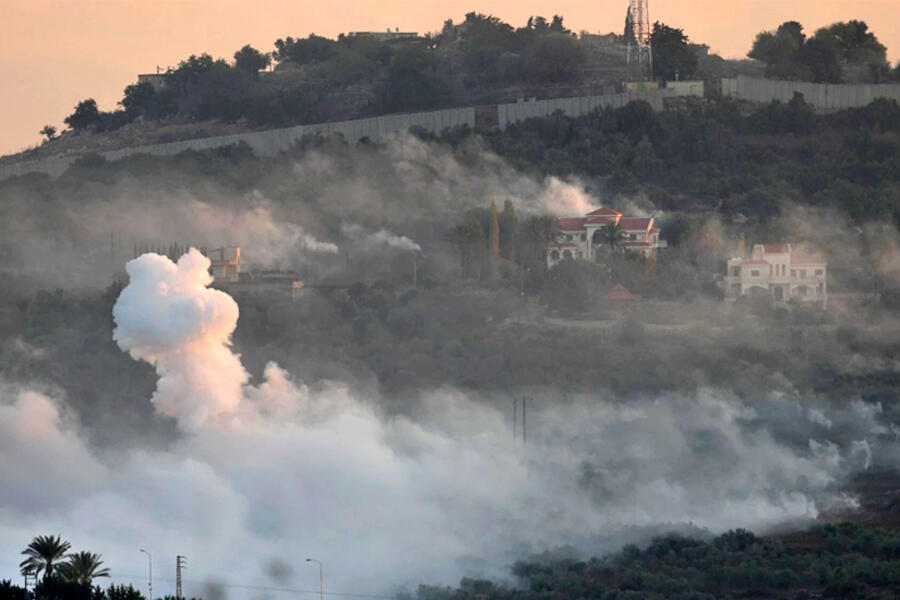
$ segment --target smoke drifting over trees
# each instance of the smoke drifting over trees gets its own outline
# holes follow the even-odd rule
[[[620,190],[595,177],[527,176],[471,136],[448,145],[403,135],[379,146],[314,143],[266,163],[236,149],[164,159],[136,157],[115,165],[81,163],[56,182],[35,176],[0,185],[5,276],[0,317],[0,482],[0,551],[5,557],[17,554],[37,532],[56,531],[76,545],[101,552],[114,577],[144,572],[136,541],[162,556],[189,555],[195,595],[208,583],[236,598],[250,597],[229,584],[314,588],[299,562],[307,555],[323,561],[331,591],[389,593],[423,583],[454,584],[462,576],[504,578],[511,564],[529,554],[568,545],[581,555],[604,554],[674,529],[706,538],[736,527],[765,529],[869,507],[855,486],[861,474],[890,471],[897,461],[897,323],[889,302],[862,308],[852,323],[807,311],[724,305],[708,286],[716,261],[738,243],[729,212],[663,213],[647,195]],[[552,222],[551,215],[582,214],[602,204],[657,216],[673,244],[654,266],[634,261],[612,264],[597,279],[598,290],[613,276],[649,300],[625,315],[599,311],[583,319],[533,316],[543,286],[560,280],[540,272],[542,249],[519,244],[508,232]],[[884,291],[897,278],[900,238],[888,224],[852,221],[832,207],[807,207],[778,198],[778,234],[812,238],[826,231],[836,282]],[[211,289],[206,259],[194,250],[181,257],[133,256],[134,245],[174,242],[211,247],[239,243],[248,260],[262,267],[298,269],[309,290],[298,301]],[[459,256],[446,234],[487,212],[489,223],[480,248],[500,259],[535,266],[534,272],[459,277]],[[512,398],[528,397],[528,446],[512,444]],[[504,141],[530,135],[525,126]]]

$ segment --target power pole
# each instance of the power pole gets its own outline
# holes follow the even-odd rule
[[[513,444],[514,454],[517,447],[517,440],[518,430],[517,425],[518,409],[517,405],[518,401],[518,398],[513,398]]]
[[[24,586],[25,600],[29,599],[28,598],[28,593],[29,579],[33,579],[32,580],[36,589],[37,574],[32,571],[23,571],[24,582]]]
[[[182,587],[182,569],[186,568],[186,557],[179,554],[176,558],[176,600],[183,600]]]
[[[152,585],[152,557],[151,553],[144,549],[140,549],[140,551],[148,556],[148,600],[153,600]]]
[[[649,0],[629,0],[626,18],[625,33],[627,49],[626,61],[627,65],[627,81],[652,81],[652,52],[650,40],[651,36],[651,29],[649,21]]]

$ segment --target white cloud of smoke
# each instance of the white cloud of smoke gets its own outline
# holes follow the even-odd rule
[[[252,597],[226,584],[271,584],[272,561],[286,561],[296,568],[279,570],[278,585],[315,589],[317,573],[304,571],[303,557],[313,556],[327,565],[326,587],[333,591],[381,592],[422,582],[452,583],[461,575],[503,575],[507,565],[524,554],[568,543],[589,552],[608,551],[639,534],[631,528],[690,523],[715,530],[741,526],[755,528],[816,516],[820,510],[853,503],[834,488],[847,473],[869,466],[873,449],[866,437],[886,433],[878,423],[879,409],[863,404],[806,413],[817,434],[805,450],[776,440],[768,424],[777,417],[788,423],[801,407],[783,403],[781,416],[767,417],[733,396],[714,390],[642,400],[620,405],[603,398],[582,398],[543,407],[540,401],[529,403],[528,449],[513,446],[506,400],[498,408],[449,388],[423,393],[418,406],[403,416],[384,416],[370,399],[354,396],[345,385],[329,381],[305,386],[272,362],[254,387],[228,344],[238,318],[238,305],[226,294],[208,288],[207,260],[194,251],[174,263],[161,256],[145,255],[128,264],[130,281],[115,304],[116,341],[136,359],[152,363],[160,375],[153,401],[160,413],[176,418],[184,437],[164,449],[133,448],[115,453],[90,448],[52,394],[3,387],[0,395],[0,555],[13,557],[35,534],[60,533],[77,547],[103,553],[114,573],[139,582],[144,563],[135,548],[144,546],[160,557],[188,554],[193,581],[217,581],[230,598]],[[850,426],[851,441],[830,440],[825,422]],[[170,582],[158,581],[160,594],[171,590]],[[0,578],[15,575],[9,567],[0,567]]]

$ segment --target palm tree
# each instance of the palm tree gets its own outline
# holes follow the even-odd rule
[[[481,227],[475,218],[469,216],[460,224],[456,226],[447,233],[446,240],[457,249],[460,255],[460,273],[464,278],[471,259],[471,248],[484,238]]]
[[[70,548],[70,544],[61,540],[59,536],[39,536],[34,538],[22,554],[28,557],[20,563],[20,568],[23,575],[28,571],[36,576],[43,571],[45,580],[52,575],[57,562],[63,558],[66,552]]]
[[[66,581],[84,585],[91,585],[94,578],[110,576],[108,568],[101,568],[103,562],[99,554],[82,551],[71,554],[67,556],[68,562],[64,563],[59,566],[59,572]]]
[[[595,232],[593,242],[600,243],[608,245],[611,253],[622,246],[626,234],[622,231],[618,222],[611,222]]]

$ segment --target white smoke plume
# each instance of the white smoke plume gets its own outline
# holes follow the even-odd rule
[[[351,238],[361,244],[366,248],[375,249],[387,247],[399,250],[412,251],[421,251],[421,246],[408,237],[395,234],[388,230],[383,228],[374,233],[366,232],[363,227],[352,223],[342,223],[341,228],[342,234],[346,237]]]
[[[210,260],[194,248],[174,263],[166,257],[155,254],[145,254],[129,262],[126,267],[130,280],[114,306],[113,315],[116,325],[113,336],[119,346],[137,360],[145,360],[155,367],[160,377],[152,402],[162,414],[174,417],[185,427],[197,427],[221,415],[232,413],[237,409],[247,375],[238,358],[229,350],[230,338],[238,319],[238,306],[228,294],[208,287],[213,280],[209,272]]]
[[[714,390],[618,403],[599,397],[528,404],[528,447],[512,444],[508,398],[495,406],[448,388],[423,394],[404,416],[381,415],[372,399],[356,396],[340,382],[302,384],[272,362],[266,367],[263,381],[254,387],[228,344],[238,318],[238,307],[228,295],[209,288],[208,261],[193,249],[175,264],[161,256],[145,255],[127,264],[130,281],[114,306],[115,340],[136,359],[153,363],[161,378],[152,400],[161,413],[175,418],[185,434],[164,449],[130,448],[107,452],[91,448],[51,395],[0,386],[0,554],[13,557],[37,534],[58,533],[78,547],[102,553],[115,576],[141,584],[144,561],[134,548],[145,547],[160,556],[188,555],[191,564],[187,595],[200,594],[204,583],[215,580],[230,599],[255,597],[237,584],[316,589],[317,573],[304,568],[301,557],[312,556],[326,564],[328,591],[385,593],[422,583],[452,584],[462,576],[504,576],[510,563],[524,555],[567,544],[589,553],[604,553],[649,534],[689,524],[718,531],[734,527],[763,528],[788,521],[814,519],[822,509],[853,505],[836,487],[842,477],[875,461],[868,436],[882,434],[878,409],[854,404],[833,410],[822,406],[820,422],[855,423],[851,441],[827,438],[828,430],[811,423],[817,433],[805,449],[777,441],[759,412],[732,395]],[[288,560],[295,569],[281,569],[277,586],[269,577],[275,560]],[[157,593],[171,593],[171,582],[159,581]],[[13,576],[16,570],[0,565],[0,578]],[[783,402],[783,411],[802,410]]]

